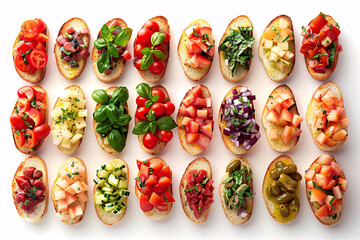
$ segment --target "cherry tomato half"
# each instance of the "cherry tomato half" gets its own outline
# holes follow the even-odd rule
[[[38,31],[39,33],[43,33],[45,31],[46,27],[46,26],[43,20],[41,19],[36,19],[36,21],[38,25]]]
[[[15,130],[20,130],[28,128],[28,127],[19,115],[15,113],[13,113],[10,118],[10,122],[12,126]]]
[[[165,114],[166,116],[170,116],[175,110],[175,108],[174,104],[170,102],[166,102],[165,104],[164,102],[164,105],[166,109]]]
[[[135,115],[137,118],[143,121],[144,120],[148,120],[147,116],[148,112],[149,114],[150,108],[146,108],[145,106],[140,106],[142,107],[137,108]]]
[[[31,64],[27,63],[25,63],[23,57],[21,55],[24,53],[19,52],[15,57],[14,61],[15,63],[16,68],[20,70],[22,72],[28,72],[30,71],[32,67]],[[25,57],[28,56],[27,54]]]
[[[156,132],[156,136],[158,140],[162,142],[166,142],[166,143],[170,141],[172,139],[173,135],[172,131],[159,130]]]
[[[138,44],[147,45],[145,46],[151,45],[151,37],[153,33],[154,32],[147,28],[143,28],[138,32],[137,37],[136,43]]]
[[[163,103],[156,102],[158,103],[154,103],[151,107],[151,111],[152,109],[155,113],[156,117],[157,117],[161,116],[165,114],[166,108]]]
[[[31,120],[35,123],[35,127],[36,126],[40,125],[43,121],[43,117],[40,111],[34,108],[31,108],[29,109],[25,112],[28,116],[28,118],[33,119]]]
[[[161,74],[163,72],[164,68],[164,64],[162,62],[158,61],[152,61],[154,62],[150,65],[149,70],[150,70],[152,74],[157,75]]]
[[[28,145],[29,143],[29,148],[33,148],[37,145],[37,141],[38,142],[34,131],[30,129],[27,129],[25,133],[25,137],[27,137]]]
[[[38,23],[33,20],[28,20],[24,22],[21,27],[22,31],[22,35],[27,38],[31,38],[31,39],[37,36],[38,32]]]
[[[29,61],[31,65],[37,69],[40,69],[46,66],[48,58],[46,53],[43,51],[37,50],[33,50],[30,54]]]
[[[134,63],[134,65],[138,71],[144,71],[140,69],[142,60],[141,58],[135,58]]]
[[[143,53],[142,55],[141,51],[145,46],[140,44],[136,44],[138,45],[135,45],[134,50],[134,56],[138,58],[142,58],[143,57]]]
[[[156,101],[160,103],[164,102],[165,98],[165,94],[164,93],[161,89],[157,88],[153,88],[151,94],[154,95],[159,95],[158,101]]]
[[[145,134],[143,140],[143,145],[148,149],[152,149],[156,147],[158,142],[158,141],[155,135],[154,135],[150,132],[149,132]]]
[[[34,128],[34,131],[35,135],[38,140],[43,140],[49,135],[50,131],[51,130],[49,125],[44,123],[45,124],[42,124]]]
[[[17,108],[20,113],[22,113],[26,111],[30,106],[30,101],[26,98],[19,98],[16,103]]]
[[[18,134],[13,135],[15,136],[16,145],[19,147],[22,147],[24,145],[25,141],[25,137],[24,132],[20,131],[19,130]]]
[[[140,96],[139,95],[136,99],[136,102],[137,106],[145,106],[145,103],[149,100]]]
[[[166,31],[159,31],[165,33],[166,34],[166,38],[164,39],[163,43],[166,43],[170,41],[170,34]]]
[[[26,98],[30,101],[37,95],[37,91],[33,88],[30,86],[24,86],[19,89],[18,88],[17,94],[19,98]]]
[[[151,30],[153,32],[158,32],[159,30],[159,25],[157,24],[158,23],[152,20],[147,21],[144,25],[143,28],[147,28]]]

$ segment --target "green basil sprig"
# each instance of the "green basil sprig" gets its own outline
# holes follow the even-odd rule
[[[94,46],[98,49],[106,49],[97,60],[97,66],[100,73],[104,72],[112,66],[110,57],[119,58],[119,53],[116,47],[118,46],[120,47],[126,45],[130,39],[132,34],[132,28],[124,28],[123,30],[121,26],[115,25],[109,28],[105,23],[101,29],[101,34],[102,38],[95,39]],[[113,37],[112,31],[116,31],[114,30],[119,30],[119,32]]]
[[[136,86],[136,90],[139,96],[140,96],[149,100],[145,102],[145,107],[150,108],[153,104],[157,102],[159,98],[159,95],[152,95],[151,91],[151,87],[146,83],[141,83]]]
[[[142,135],[148,133],[149,131],[155,135],[156,129],[162,130],[169,131],[177,127],[177,125],[173,119],[169,116],[164,116],[156,120],[156,116],[153,110],[150,110],[148,116],[149,121],[141,121],[135,125],[134,129],[133,129],[132,133],[136,135]]]
[[[140,52],[144,55],[141,62],[140,69],[143,70],[148,69],[153,62],[153,54],[158,58],[164,58],[165,56],[163,52],[159,50],[154,49],[155,46],[160,44],[165,40],[166,36],[166,34],[162,32],[156,32],[152,34],[151,39],[152,46],[151,48],[147,47],[143,48]]]

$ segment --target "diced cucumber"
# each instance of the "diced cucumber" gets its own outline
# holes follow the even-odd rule
[[[107,182],[105,182],[104,185],[104,187],[111,188],[113,187]]]
[[[103,194],[99,194],[95,196],[95,203],[98,205],[102,205],[103,203],[108,201],[108,200]]]
[[[106,203],[103,208],[105,211],[110,212],[114,210],[117,206],[115,203]]]
[[[118,179],[115,175],[111,174],[110,174],[107,181],[109,184],[115,187],[117,187],[117,186],[119,182],[119,177]]]
[[[127,206],[126,203],[125,203],[122,201],[121,200],[118,204],[121,206],[123,207],[121,208],[125,208]]]
[[[121,179],[118,183],[117,188],[122,189],[127,189],[127,182],[122,180]]]
[[[111,194],[113,192],[113,188],[109,187],[105,187],[105,186],[100,190],[103,192]]]
[[[105,198],[110,200],[111,194],[110,193],[106,193],[105,191],[104,196]]]
[[[128,190],[122,189],[120,192],[120,196],[129,196],[130,195],[130,191]]]
[[[114,168],[113,172],[111,173],[113,174],[118,177],[118,176],[122,175],[123,171],[119,168]]]
[[[107,179],[110,173],[110,172],[103,169],[99,169],[101,170],[97,170],[97,177],[103,179]]]
[[[108,163],[107,162],[105,169],[106,170],[110,172],[111,172],[116,168],[112,165],[114,164]]]
[[[115,196],[111,195],[109,199],[110,202],[114,202],[120,199],[122,197],[118,195]]]
[[[121,211],[122,207],[123,206],[119,205],[112,211],[113,214],[117,214]]]
[[[106,180],[105,179],[95,178],[97,179],[93,179],[94,183],[100,185],[102,185]]]

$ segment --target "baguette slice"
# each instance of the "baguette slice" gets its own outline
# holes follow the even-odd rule
[[[260,59],[263,61],[263,64],[266,72],[270,78],[274,81],[282,81],[286,79],[291,73],[294,67],[295,63],[295,52],[295,41],[293,40],[288,40],[289,45],[289,49],[294,55],[289,61],[292,65],[291,67],[286,67],[285,71],[283,72],[279,71],[266,56],[266,52],[263,46],[263,42],[265,41],[264,34],[265,33],[267,29],[271,29],[272,26],[278,26],[281,18],[287,21],[289,25],[288,28],[293,32],[294,32],[291,18],[285,15],[279,15],[272,20],[265,29],[264,32],[261,37],[259,43],[259,51],[258,51]]]
[[[156,147],[152,149],[149,149],[144,146],[143,142],[144,134],[140,135],[138,135],[138,140],[141,147],[144,151],[150,154],[156,154],[160,152],[164,149],[167,144],[168,143],[164,142],[158,141]],[[171,102],[170,97],[166,89],[166,88],[161,85],[158,85],[151,87],[151,91],[152,90],[157,88],[160,89],[164,92],[165,96],[165,102]],[[141,121],[135,116],[135,125]]]
[[[43,67],[45,68],[37,69],[34,74],[23,72],[18,69],[15,65],[15,62],[14,64],[15,68],[19,76],[24,80],[31,83],[36,83],[42,81],[45,75],[47,66]],[[14,49],[15,45],[16,46],[20,39],[20,36],[22,31],[21,29],[14,43],[12,53],[13,59],[14,61],[16,56],[16,52]],[[49,30],[45,22],[45,34],[48,38],[49,36]],[[46,50],[46,54],[48,54],[48,42],[45,43]],[[34,19],[35,20],[38,18]]]
[[[160,58],[159,61],[163,63],[164,67],[164,69],[162,73],[157,75],[152,74],[150,70],[148,69],[142,71],[138,71],[142,78],[147,81],[150,82],[157,82],[162,79],[165,74],[169,57],[170,47],[170,41],[166,43],[161,43],[160,46],[164,48],[164,53],[165,57],[164,58]],[[157,16],[150,19],[149,20],[155,21],[159,26],[159,31],[165,31],[169,33],[170,33],[170,26],[168,23],[168,19],[162,16]],[[134,49],[136,44],[136,43],[136,39],[134,42]]]
[[[233,82],[237,82],[241,80],[248,74],[251,64],[252,59],[249,60],[249,69],[245,69],[241,67],[238,67],[235,77],[232,76],[232,72],[227,66],[225,61],[224,52],[223,50],[218,50],[220,66],[221,72],[224,78],[229,81]],[[231,34],[231,29],[235,29],[239,26],[243,27],[248,26],[253,26],[251,21],[247,16],[243,15],[242,15],[235,18],[230,22],[223,35],[219,43],[219,47],[221,45],[224,40],[225,40],[226,36]]]
[[[98,143],[102,150],[109,154],[113,154],[118,153],[117,151],[110,146],[110,144],[105,144],[104,140],[102,139],[105,139],[101,137],[101,134],[96,131],[96,128],[98,124],[93,117],[93,127],[96,139]],[[114,86],[107,88],[106,91],[108,93],[109,97],[110,99],[113,93],[118,87]],[[124,113],[129,113],[129,110],[128,105],[126,102],[123,107],[124,107]],[[95,108],[94,111],[95,112],[97,108],[102,104],[98,103],[97,103]],[[128,126],[130,125],[126,125],[125,127],[128,131]],[[127,138],[127,131],[125,135]]]
[[[153,220],[160,220],[167,216],[170,212],[172,208],[173,203],[169,203],[168,206],[168,210],[166,211],[160,211],[155,207],[150,211],[144,213],[147,217]],[[164,168],[167,165],[165,161],[162,158],[158,157],[153,157],[149,159],[148,160],[150,164],[154,162],[160,162],[164,164]],[[142,194],[137,187],[136,185],[135,187],[135,194],[136,196],[140,201],[140,197]],[[172,183],[171,183],[168,188],[167,191],[169,191],[172,195]],[[140,170],[137,176],[139,179],[140,174]]]
[[[315,140],[318,132],[320,132],[315,128],[315,124],[316,118],[313,114],[315,110],[319,109],[317,102],[317,101],[312,98],[311,99],[307,108],[306,117],[306,121],[310,129],[315,143],[318,147],[320,149],[324,151],[335,151],[337,150],[345,143],[346,139],[342,141],[337,142],[333,147],[330,147],[326,145],[325,144],[321,145]],[[332,91],[335,97],[342,97],[342,95],[339,86],[335,83],[331,81],[330,81],[326,83],[321,85],[316,91],[320,90],[323,94],[329,87]],[[344,128],[348,133],[348,128]]]
[[[126,208],[122,208],[120,212],[117,214],[113,214],[112,212],[108,212],[106,211],[101,207],[96,204],[95,203],[95,191],[99,184],[95,184],[93,190],[94,195],[93,196],[94,205],[96,213],[98,217],[104,224],[108,225],[112,225],[118,222],[124,217],[126,212]],[[125,160],[118,158],[119,159],[114,159],[109,162],[110,163],[114,165],[114,166],[125,165],[125,168],[122,169],[126,172],[127,180],[127,187],[129,184],[129,169],[127,164]],[[122,200],[126,203],[127,203],[127,197]]]
[[[192,170],[196,169],[197,170],[205,170],[207,171],[207,175],[211,180],[212,178],[212,170],[210,162],[205,157],[201,157],[194,160],[189,164],[184,173],[181,180],[179,188],[181,201],[183,209],[184,212],[189,219],[194,222],[199,224],[204,223],[207,219],[210,210],[211,204],[209,207],[201,216],[199,219],[196,218],[193,211],[190,207],[189,203],[187,202],[187,198],[185,194],[185,190],[187,183],[186,177],[188,173]]]
[[[33,154],[40,149],[44,141],[45,140],[38,141],[38,142],[35,149],[27,147],[22,146],[20,148],[16,141],[15,136],[15,129],[11,126],[12,133],[15,146],[16,146],[17,150],[25,154]],[[37,91],[39,91],[43,93],[45,93],[46,97],[45,108],[41,111],[44,123],[46,124],[47,123],[48,107],[48,96],[46,92],[42,87],[35,85],[33,85],[32,88],[33,88]],[[14,107],[12,114],[17,112],[16,111]]]
[[[177,128],[178,130],[180,142],[184,150],[191,154],[196,155],[200,154],[201,153],[206,150],[199,147],[196,143],[188,144],[187,144],[185,135],[186,133],[185,129],[181,129],[181,123],[184,116],[180,114],[180,111],[178,111],[176,122],[178,126]],[[210,91],[209,90],[206,86],[201,84],[203,96],[203,98],[205,98],[209,96],[211,97]],[[189,90],[185,95],[183,99],[184,99],[190,95],[192,91],[192,90],[196,88],[196,86],[195,86]],[[183,104],[181,101],[180,108]]]
[[[318,73],[314,72],[311,68],[309,63],[310,63],[311,58],[310,58],[305,55],[304,54],[305,62],[306,66],[308,71],[313,78],[317,80],[325,80],[329,78],[335,70],[336,67],[339,59],[339,52],[336,52],[334,58],[333,65],[329,68],[325,68],[325,73]],[[327,15],[325,15],[326,19],[328,20],[328,24],[326,25],[331,25],[336,26],[336,22],[331,16]],[[339,44],[339,43],[337,40],[336,43],[337,47]],[[310,20],[309,25],[311,22]]]
[[[59,71],[63,77],[69,80],[72,80],[80,76],[80,75],[83,71],[85,67],[87,62],[87,58],[82,58],[78,60],[79,66],[74,68],[70,66],[67,62],[63,62],[61,59],[61,55],[60,46],[56,41],[54,48],[54,52],[57,66],[59,70]],[[76,17],[70,19],[61,26],[63,27],[60,28],[58,36],[65,35],[66,31],[69,27],[74,27],[75,31],[79,32],[84,28],[88,28],[88,26],[84,20],[80,18]],[[82,36],[82,40],[87,48],[89,47],[90,41],[90,34],[88,35],[84,35]]]
[[[280,223],[285,224],[289,222],[290,222],[296,218],[300,209],[300,201],[299,203],[299,207],[297,212],[293,213],[291,212],[289,217],[285,220],[279,213],[275,215],[276,207],[274,203],[274,202],[269,199],[266,190],[266,188],[270,186],[272,180],[270,177],[270,171],[275,168],[276,164],[276,162],[281,161],[287,165],[290,164],[294,164],[293,160],[288,156],[286,155],[281,155],[273,160],[269,165],[266,171],[262,187],[262,192],[266,207],[271,217]],[[300,185],[298,181],[298,184],[296,192],[298,199],[299,197],[299,193]]]
[[[99,80],[103,82],[108,83],[112,82],[118,79],[122,74],[125,68],[126,61],[124,58],[120,57],[116,63],[116,66],[111,73],[112,74],[107,75],[103,73],[100,73],[97,66],[97,61],[99,57],[99,52],[100,52],[97,48],[93,47],[92,53],[93,67],[96,75]],[[122,29],[127,27],[126,23],[123,19],[119,18],[114,18],[107,22],[106,25],[109,26],[115,21],[116,21],[121,24]],[[101,31],[100,30],[99,33],[97,37],[98,39],[101,35]]]
[[[267,138],[270,145],[273,149],[279,152],[287,152],[294,148],[299,140],[300,136],[296,137],[293,137],[290,142],[286,145],[283,142],[280,136],[285,127],[279,126],[270,121],[265,118],[268,113],[267,104],[283,93],[287,93],[291,96],[291,100],[295,103],[289,110],[292,114],[296,114],[299,115],[299,114],[296,103],[295,98],[292,91],[287,85],[283,84],[275,88],[271,93],[264,107],[264,109],[262,115],[262,122],[264,129],[265,129]],[[278,139],[276,140],[271,140],[270,137],[270,132],[272,129],[276,129],[278,137]],[[300,129],[301,125],[301,124],[296,128]]]
[[[186,34],[184,30],[179,41],[177,50],[180,61],[186,76],[191,80],[194,81],[198,81],[204,78],[208,73],[211,67],[212,61],[213,60],[211,60],[209,65],[206,67],[202,69],[196,69],[192,67],[188,66],[185,65],[185,62],[190,56],[187,51],[185,44],[185,41],[189,40]],[[206,20],[202,19],[198,19],[193,22],[187,26],[187,28],[197,23],[201,25],[203,27],[205,26],[210,27],[210,25]],[[208,37],[212,38],[212,35]]]
[[[80,140],[75,143],[72,147],[73,148],[66,148],[62,147],[61,143],[56,147],[62,152],[66,154],[70,155],[76,152],[76,151],[79,147],[82,141],[82,137]],[[68,89],[72,91],[76,91],[76,92],[80,93],[82,99],[85,99],[85,95],[83,91],[80,86],[76,85],[71,85],[64,89]],[[60,98],[58,97],[54,105],[53,109],[54,109],[59,106]],[[53,118],[51,121],[51,128],[52,130],[55,129],[55,121]],[[85,127],[84,130],[85,132]]]
[[[32,213],[28,214],[22,209],[21,208],[22,204],[20,203],[16,204],[15,201],[16,197],[14,193],[12,191],[12,195],[14,202],[14,203],[19,215],[25,220],[29,222],[35,222],[40,220],[44,215],[47,209],[49,192],[48,179],[47,168],[45,163],[40,157],[34,156],[30,156],[25,159],[19,166],[13,178],[12,183],[12,190],[18,189],[20,188],[17,184],[15,178],[15,177],[24,175],[22,173],[22,172],[25,167],[29,167],[32,166],[41,171],[42,171],[43,175],[40,179],[42,180],[44,184],[46,189],[45,194],[45,200],[37,205],[34,209],[36,210]]]
[[[245,201],[247,206],[246,213],[247,211],[247,217],[243,217],[237,214],[237,210],[230,209],[225,203],[224,197],[225,189],[225,184],[222,184],[224,180],[225,180],[229,177],[229,173],[227,171],[221,180],[219,187],[219,194],[224,212],[226,216],[231,223],[236,225],[240,225],[246,223],[250,218],[252,214],[253,206],[253,197],[245,197]],[[251,168],[250,164],[247,160],[247,159],[240,157],[231,160],[228,165],[228,167],[231,163],[239,160],[241,163],[241,165],[246,165],[247,169],[251,170]],[[253,193],[253,181],[250,181],[249,184],[250,188]]]
[[[87,184],[87,172],[85,163],[79,158],[75,157],[68,159],[62,163],[57,174],[52,187],[51,190],[51,196],[52,200],[56,213],[58,213],[57,207],[58,209],[57,201],[55,201],[55,199],[54,192],[60,189],[61,189],[58,185],[57,187],[57,182],[59,179],[61,173],[61,169],[66,171],[70,169],[76,169],[77,166],[82,166],[86,169],[83,175],[77,175],[77,179]],[[72,225],[80,222],[83,218],[85,213],[86,207],[87,202],[79,204],[81,207],[84,214],[81,216],[77,216],[76,218],[72,219],[67,218],[62,221],[63,222],[69,225]]]

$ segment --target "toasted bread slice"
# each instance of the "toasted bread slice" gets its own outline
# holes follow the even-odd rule
[[[184,173],[181,180],[179,188],[181,201],[183,209],[184,212],[189,219],[194,222],[199,224],[204,223],[207,219],[210,210],[211,204],[209,207],[201,216],[199,219],[196,218],[193,211],[190,207],[189,203],[187,202],[187,198],[185,194],[185,190],[187,183],[186,177],[188,173],[192,170],[196,169],[197,170],[205,170],[207,171],[207,175],[211,180],[212,178],[212,170],[210,162],[204,157],[201,157],[194,160],[189,164]]]
[[[224,78],[229,81],[233,82],[237,82],[241,80],[246,76],[249,71],[249,69],[245,69],[242,67],[238,67],[236,74],[233,78],[232,74],[232,70],[230,70],[226,64],[226,63],[223,50],[218,50],[220,66],[221,72]],[[235,18],[230,22],[225,31],[219,43],[219,47],[221,45],[224,40],[225,40],[226,36],[231,34],[231,29],[235,29],[238,27],[253,26],[251,21],[247,16],[243,15],[242,15]],[[252,60],[250,58],[249,63],[249,68],[250,68]]]
[[[98,79],[103,82],[108,83],[112,82],[118,79],[122,74],[125,68],[126,61],[124,58],[120,57],[117,62],[116,61],[115,67],[111,73],[111,74],[107,75],[104,73],[100,73],[97,66],[97,59],[98,61],[100,51],[97,48],[93,47],[92,54],[93,65],[94,71]],[[115,21],[116,21],[121,24],[122,29],[123,28],[127,28],[127,24],[126,23],[123,19],[119,18],[114,18],[107,22],[106,25],[108,26]],[[97,38],[100,38],[101,34],[100,30]]]
[[[31,83],[35,83],[39,82],[43,80],[46,72],[46,65],[44,68],[38,69],[33,74],[20,71],[16,66],[14,61],[14,65],[17,72],[20,77],[24,80]],[[13,59],[15,62],[15,58],[17,53],[14,49],[14,48],[18,43],[20,41],[20,37],[22,30],[23,29],[21,29],[14,43],[12,53]],[[45,22],[45,34],[48,38],[49,36],[49,30]],[[48,54],[48,42],[46,42],[45,45],[46,50],[46,54]],[[37,17],[36,19],[33,19],[36,21]]]
[[[291,100],[296,104],[292,105],[290,109],[288,109],[292,114],[296,114],[299,115],[299,114],[296,103],[295,98],[292,91],[288,86],[284,84],[277,87],[272,91],[264,107],[264,109],[262,115],[262,122],[264,129],[265,129],[267,138],[270,145],[273,149],[279,152],[287,152],[294,148],[296,145],[300,137],[300,135],[296,137],[293,137],[290,142],[286,145],[284,143],[280,137],[283,131],[285,126],[288,125],[285,121],[283,124],[275,124],[265,118],[269,112],[266,106],[269,102],[274,100],[275,99],[283,93],[289,94],[291,96]],[[270,131],[275,128],[278,136],[278,139],[274,140],[271,140],[270,135]],[[296,128],[300,129],[301,125],[301,124]],[[290,126],[292,126],[291,123]]]
[[[225,180],[229,177],[229,173],[227,172],[226,171],[223,177],[220,182],[219,189],[219,194],[224,212],[229,221],[233,224],[240,225],[246,223],[250,218],[252,214],[253,206],[253,197],[245,197],[244,199],[246,203],[247,208],[245,209],[247,213],[246,217],[242,217],[242,216],[238,214],[238,210],[231,209],[226,205],[225,201],[225,197],[224,193],[225,189],[225,184],[223,184],[224,180]],[[241,165],[245,165],[247,168],[249,173],[251,171],[251,167],[249,162],[245,158],[239,157],[231,160],[227,166],[236,161],[240,161]],[[253,192],[253,181],[249,181],[249,186],[252,192]]]
[[[157,75],[152,74],[150,70],[148,69],[142,71],[138,71],[142,78],[147,81],[150,82],[156,82],[162,79],[166,71],[168,61],[169,57],[170,45],[170,41],[166,43],[161,43],[160,45],[162,48],[163,46],[165,58],[160,58],[159,61],[163,63],[164,67],[164,69],[162,73]],[[155,21],[159,26],[159,31],[165,31],[169,33],[170,33],[170,26],[168,23],[168,19],[162,16],[157,16],[150,19],[149,20]],[[136,43],[136,39],[134,42],[134,49],[136,44]]]
[[[272,181],[272,179],[270,176],[270,171],[276,167],[276,162],[280,161],[287,165],[292,164],[294,164],[293,160],[288,156],[286,155],[281,155],[273,160],[269,165],[266,171],[262,187],[262,192],[266,207],[271,217],[280,223],[285,224],[295,219],[299,211],[300,207],[300,201],[298,207],[298,211],[292,212],[294,211],[290,211],[290,215],[289,216],[285,218],[281,216],[280,211],[280,206],[283,204],[278,204],[271,200],[268,195],[267,190],[268,186],[269,188]],[[298,180],[298,183],[296,191],[297,198],[299,199],[299,193],[300,185]]]
[[[264,31],[264,32],[261,37],[259,43],[259,51],[258,49],[259,56],[262,61],[266,72],[270,78],[274,81],[282,81],[286,79],[291,73],[294,67],[295,63],[295,41],[294,39],[290,40],[288,40],[289,46],[289,51],[291,51],[294,55],[291,59],[287,60],[291,63],[291,66],[286,66],[284,72],[283,72],[278,69],[270,59],[266,57],[267,52],[264,48],[263,43],[266,39],[265,37],[266,30],[279,26],[280,19],[281,19],[285,20],[288,24],[287,28],[291,30],[292,34],[294,32],[293,30],[293,26],[291,18],[285,15],[280,15],[276,17],[267,25],[267,26]],[[280,39],[283,38],[285,39],[288,36],[279,37],[279,34],[277,33],[276,37]]]
[[[12,133],[15,146],[16,146],[17,150],[25,154],[33,154],[40,149],[44,141],[45,140],[38,141],[36,146],[33,148],[26,147],[24,146],[20,147],[16,141],[15,136],[15,129],[11,126]],[[40,111],[44,122],[42,123],[47,123],[48,107],[48,96],[46,92],[42,87],[35,85],[33,85],[32,88],[33,88],[37,91],[39,91],[45,94],[46,98],[45,107]],[[14,107],[12,114],[17,112],[16,111]]]
[[[79,147],[82,141],[82,138],[76,142],[71,148],[66,148],[61,145],[61,143],[56,147],[62,152],[66,154],[70,155],[76,152],[76,151]],[[85,95],[83,91],[80,86],[76,85],[71,85],[64,89],[66,89],[78,92],[82,99],[85,99]],[[60,102],[61,99],[58,97],[54,105],[53,109],[57,108],[59,106]],[[52,117],[51,124],[51,128],[52,130],[55,129],[55,121]],[[84,130],[85,132],[85,127]]]
[[[140,145],[144,151],[150,154],[156,154],[160,152],[164,149],[167,144],[168,143],[164,142],[158,141],[156,147],[152,149],[149,149],[144,146],[143,142],[144,134],[140,135],[138,135],[138,140]],[[156,88],[160,89],[164,92],[165,96],[165,102],[171,102],[170,97],[166,89],[166,88],[161,85],[158,85],[151,87],[151,90],[156,89]],[[135,125],[141,121],[135,116]]]
[[[316,141],[316,138],[317,134],[321,131],[316,128],[315,127],[316,118],[314,114],[315,110],[319,109],[319,104],[318,106],[317,101],[312,98],[311,99],[307,108],[306,117],[306,121],[311,131],[313,138],[314,141],[318,148],[324,151],[335,151],[337,150],[345,143],[346,139],[342,141],[337,142],[334,146],[330,147],[326,145],[325,144],[321,145]],[[326,90],[330,88],[335,97],[342,97],[342,95],[339,86],[335,83],[331,81],[328,82],[320,86],[316,91],[320,90],[322,92],[320,93],[325,93]],[[347,128],[342,128],[345,129],[347,133],[348,132],[348,128],[346,127]]]
[[[61,56],[60,46],[56,41],[54,48],[54,52],[57,66],[59,70],[59,71],[63,77],[69,80],[72,80],[78,77],[83,71],[85,67],[87,62],[87,58],[82,58],[78,60],[79,67],[72,67],[66,62],[62,61]],[[61,26],[63,27],[60,28],[58,36],[65,35],[66,31],[69,27],[73,27],[75,31],[79,32],[84,28],[88,28],[88,26],[84,20],[80,18],[75,17],[70,19]],[[90,34],[88,35],[82,35],[81,39],[84,43],[87,48],[89,47],[90,43]]]
[[[98,124],[93,117],[93,127],[96,139],[98,143],[102,150],[109,154],[114,154],[118,152],[110,146],[106,140],[105,142],[105,138],[101,137],[101,134],[96,131],[96,128]],[[107,88],[106,91],[108,93],[109,97],[110,99],[113,93],[118,87],[114,86]],[[126,103],[123,105],[124,109],[124,113],[129,113],[129,111],[128,104]],[[102,104],[98,103],[97,103],[95,108],[94,111],[95,112],[97,108]],[[128,131],[128,126],[130,125],[126,125],[125,127]],[[127,137],[127,133],[126,131],[125,137]]]
[[[325,73],[318,73],[314,72],[312,68],[310,66],[310,62],[311,58],[304,55],[305,61],[306,66],[308,71],[313,78],[317,80],[325,80],[329,78],[335,70],[336,67],[339,59],[339,52],[335,52],[335,54],[332,66],[329,68],[325,68]],[[336,22],[331,16],[327,15],[325,15],[326,19],[328,20],[328,24],[326,25],[330,26],[331,25],[336,26]],[[338,47],[339,43],[339,42],[337,41],[335,42]],[[309,25],[311,22],[310,20]]]
[[[45,163],[40,157],[34,156],[30,156],[25,159],[19,166],[17,169],[12,181],[12,191],[20,188],[16,182],[15,177],[23,175],[23,169],[26,167],[34,167],[42,172],[42,177],[39,179],[42,180],[44,184],[46,189],[44,194],[45,196],[45,200],[34,207],[34,212],[30,213],[26,213],[22,208],[21,210],[22,203],[15,204],[16,195],[12,192],[14,203],[19,215],[25,220],[29,222],[35,222],[40,220],[44,215],[47,209],[49,192],[48,179],[47,168]]]
[[[180,111],[178,111],[176,122],[178,126],[177,128],[178,130],[180,142],[184,150],[191,154],[196,155],[201,153],[206,150],[204,149],[203,149],[196,144],[196,141],[195,143],[187,144],[185,135],[186,133],[185,129],[182,129],[181,126],[182,118],[183,120],[184,116],[180,114]],[[203,98],[205,98],[209,96],[211,97],[210,91],[209,90],[206,86],[201,84],[203,96]],[[192,90],[196,88],[196,86],[195,86],[189,90],[185,95],[183,99],[184,99],[190,95],[192,91]],[[181,101],[180,108],[183,104]],[[212,120],[212,117],[208,119]]]
[[[143,213],[149,218],[155,220],[160,220],[167,216],[170,212],[172,208],[173,203],[168,203],[168,210],[166,211],[160,211],[155,207],[150,211]],[[148,160],[150,164],[154,162],[160,162],[164,164],[164,168],[167,165],[165,161],[162,158],[158,157],[153,157],[149,159]],[[136,196],[140,201],[140,197],[142,194],[139,190],[137,186],[135,186],[135,194]],[[168,188],[167,191],[169,191],[172,195],[172,183],[171,183]],[[140,170],[137,176],[139,179],[140,174]]]
[[[186,76],[191,80],[194,81],[198,81],[204,78],[208,73],[211,67],[212,61],[210,61],[210,63],[207,67],[200,69],[196,69],[192,67],[185,65],[185,61],[191,56],[188,53],[184,42],[188,40],[188,38],[184,30],[179,41],[177,50],[181,63],[182,66]],[[202,27],[207,26],[205,27],[210,27],[210,25],[206,20],[202,19],[198,19],[193,22],[187,26],[187,28],[197,23],[201,25]],[[212,35],[208,37],[212,38]]]
[[[103,223],[108,225],[112,225],[120,221],[125,215],[126,211],[126,207],[121,209],[121,211],[117,214],[113,214],[112,212],[108,212],[106,211],[101,207],[96,204],[95,203],[95,191],[99,184],[95,184],[93,190],[93,198],[95,210],[98,217]],[[129,169],[127,164],[125,160],[118,158],[110,161],[109,163],[113,164],[115,166],[119,166],[125,165],[125,168],[123,168],[123,171],[125,171],[127,177],[126,182],[128,187],[129,183],[129,177],[130,179],[129,173]],[[127,202],[127,197],[123,198],[125,199],[122,198],[124,203],[126,204]]]
[[[72,157],[63,162],[60,167],[51,189],[51,196],[52,200],[56,213],[58,213],[58,205],[56,200],[55,199],[54,192],[61,189],[57,184],[60,177],[60,175],[62,171],[61,170],[68,172],[77,169],[77,167],[81,166],[85,168],[84,174],[80,174],[76,175],[76,179],[82,181],[87,184],[87,172],[85,163],[79,158],[75,157]],[[86,205],[87,202],[83,203],[78,203],[81,207],[82,210],[84,214],[73,219],[69,218],[69,217],[62,220],[62,222],[67,223],[65,224],[72,225],[78,223],[83,219],[85,213]]]

